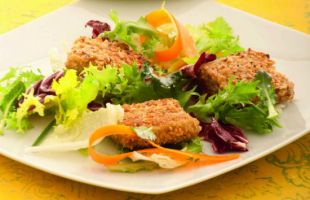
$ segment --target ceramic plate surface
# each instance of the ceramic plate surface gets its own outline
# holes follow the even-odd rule
[[[158,170],[150,172],[142,172],[133,174],[121,173],[112,173],[77,152],[52,154],[33,154],[25,153],[24,149],[31,144],[38,133],[45,125],[45,121],[37,121],[38,126],[25,135],[11,133],[7,133],[0,138],[0,153],[15,160],[50,173],[77,181],[112,189],[143,193],[162,193],[182,188],[214,177],[237,168],[266,155],[292,142],[307,133],[310,128],[310,76],[310,36],[267,21],[240,11],[216,3],[212,1],[167,1],[167,7],[182,23],[200,23],[204,21],[208,22],[218,16],[223,16],[231,25],[235,33],[239,35],[242,46],[269,53],[276,62],[278,70],[286,74],[295,84],[296,97],[293,103],[288,104],[281,117],[282,129],[276,129],[272,134],[262,135],[248,134],[250,151],[241,154],[240,159],[215,165],[188,170],[177,169],[172,171]],[[106,18],[110,9],[117,9],[122,19],[135,19],[161,6],[161,1],[93,1],[80,1],[65,7],[5,34],[0,36],[0,71],[6,71],[9,66],[28,65],[39,67],[45,71],[49,70],[48,54],[51,49],[56,48],[61,49],[65,46],[70,47],[73,40],[82,35],[90,35],[91,30],[84,28],[84,23],[91,19],[95,19],[112,22]],[[205,143],[204,152],[211,152],[210,145]]]

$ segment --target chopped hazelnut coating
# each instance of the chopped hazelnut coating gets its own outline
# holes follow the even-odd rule
[[[136,63],[139,67],[144,63],[144,59],[140,54],[136,53],[129,48],[126,44],[116,41],[110,41],[106,39],[98,38],[94,38],[94,39],[82,36],[74,42],[73,46],[67,57],[66,66],[68,68],[75,69],[78,71],[82,71],[86,67],[92,64],[96,66],[100,69],[106,65],[119,66],[122,64],[132,64]]]
[[[259,70],[263,70],[270,74],[272,78],[272,83],[274,87],[278,103],[280,103],[292,100],[294,96],[294,84],[283,74],[277,71],[274,66],[274,61],[270,60],[269,55],[261,52],[257,52],[250,49],[249,50],[232,55],[227,57],[221,58],[211,62],[203,64],[200,69],[199,73],[199,77],[205,88],[209,94],[214,94],[218,92],[218,90],[223,89],[227,85],[229,78],[234,77],[234,81],[239,81],[243,80],[248,81],[252,81]]]
[[[195,136],[197,136],[201,128],[199,125],[199,121],[188,114],[183,109],[179,104],[177,100],[171,99],[167,99],[153,100],[142,103],[133,104],[129,105],[127,104],[123,105],[125,113],[124,119],[122,123],[125,125],[135,127],[145,126],[146,127],[152,127],[152,131],[153,131],[157,138],[155,141],[156,143],[161,145],[170,144],[176,144],[185,141],[189,140]],[[149,143],[141,139],[137,136],[124,136],[117,135],[112,137],[115,141],[124,147],[131,149],[137,148],[150,147]]]

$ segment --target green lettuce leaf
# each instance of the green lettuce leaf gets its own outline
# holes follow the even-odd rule
[[[196,95],[195,88],[188,90],[184,90],[184,87],[187,83],[180,73],[171,74],[170,76],[160,77],[154,75],[151,68],[148,64],[144,65],[143,69],[139,69],[136,65],[130,65],[122,64],[118,70],[114,67],[108,66],[102,69],[98,69],[92,65],[89,68],[85,69],[83,73],[85,77],[92,76],[100,83],[99,92],[104,102],[111,102],[115,104],[136,103],[164,98],[174,98],[178,100],[182,106],[185,106],[191,97],[191,96]]]
[[[55,92],[57,96],[49,96],[45,99],[45,103],[52,103],[56,108],[56,114],[55,118],[56,120],[56,124],[62,124],[68,127],[72,125],[82,114],[83,112],[87,111],[88,104],[96,98],[98,94],[99,88],[99,82],[92,76],[86,76],[83,80],[79,80],[79,79],[75,70],[67,70],[64,76],[57,81],[52,82],[52,88]]]
[[[29,122],[25,118],[17,126],[16,113],[16,106],[18,100],[28,87],[43,77],[40,71],[34,71],[23,68],[12,67],[0,80],[0,119],[1,117],[0,124],[0,134],[2,134],[5,128],[15,129],[19,127],[18,129],[23,130],[27,129],[29,126]]]
[[[273,118],[277,118],[279,114],[276,109],[275,106],[276,102],[276,98],[275,91],[273,87],[271,81],[272,81],[272,77],[266,72],[264,71],[260,71],[256,73],[255,80],[259,81],[258,87],[259,87],[261,92],[260,97],[260,99],[265,106],[266,107],[268,107],[268,118],[273,119]]]
[[[102,97],[103,96],[107,93],[109,93],[113,90],[111,89],[118,89],[114,87],[114,86],[120,83],[119,74],[118,75],[118,70],[116,67],[108,66],[107,66],[101,70],[98,70],[97,67],[91,65],[91,66],[85,69],[83,73],[86,76],[92,76],[93,78],[94,79],[98,81],[99,85],[99,89],[102,93]]]
[[[259,93],[257,95],[258,99],[255,105],[249,106],[243,108],[239,108],[235,107],[226,112],[225,119],[226,122],[230,123],[245,129],[252,130],[258,133],[268,133],[272,131],[274,127],[281,127],[278,121],[279,114],[275,107],[276,101],[275,92],[273,87],[271,83],[272,78],[269,74],[264,71],[258,71],[255,77],[255,81],[259,84],[257,84],[257,88],[259,89]]]
[[[256,106],[252,105],[254,106],[249,106],[242,108],[237,108],[235,107],[229,110],[224,114],[221,117],[222,120],[226,122],[234,125],[243,129],[253,131],[257,133],[262,133],[260,134],[268,133],[272,131],[274,126],[276,127],[280,127],[279,123],[278,123],[277,119],[272,119],[268,118],[268,112],[261,108],[257,104]]]
[[[252,105],[251,100],[259,94],[259,90],[257,88],[257,82],[243,82],[245,81],[237,82],[234,86],[231,79],[230,79],[227,86],[216,94],[210,97],[206,101],[206,96],[201,96],[199,101],[195,104],[188,107],[187,111],[196,114],[194,115],[203,121],[208,122],[211,116],[214,116],[218,118],[223,118],[226,112],[233,107],[237,105]]]
[[[33,95],[33,91],[34,93],[33,89],[29,94],[23,94],[24,98],[23,102],[19,105],[18,109],[17,109],[15,117],[16,117],[16,127],[18,132],[24,132],[25,128],[26,127],[30,127],[30,123],[27,123],[27,117],[35,113],[36,113],[40,116],[44,116],[44,114],[45,106],[40,102],[40,98]]]
[[[13,129],[16,127],[16,121],[14,124],[15,118],[15,107],[18,99],[25,90],[26,89],[23,84],[23,83],[19,81],[15,81],[10,87],[7,91],[3,92],[2,95],[0,103],[1,114],[0,129],[0,133],[3,134],[3,130],[8,127],[8,124],[10,124],[9,127]],[[23,125],[24,128],[28,127],[27,125]]]
[[[223,17],[218,17],[213,21],[206,24],[201,24],[196,26],[192,25],[187,25],[188,30],[194,39],[195,43],[197,49],[200,53],[205,52],[216,54],[218,57],[222,57],[230,55],[244,50],[239,44],[239,38],[233,35],[232,29],[229,25],[224,19]]]
[[[274,126],[280,127],[277,116],[270,117],[270,104],[266,94],[265,87],[261,81],[267,81],[262,79],[263,80],[257,80],[250,82],[243,82],[245,81],[237,82],[234,86],[231,79],[227,85],[228,86],[206,100],[206,96],[201,96],[199,101],[195,104],[188,107],[187,111],[193,114],[202,121],[208,122],[212,116],[225,123],[229,123],[241,128],[259,133],[268,133],[272,131]],[[273,94],[270,90],[268,93]],[[258,73],[258,77],[262,75]]]
[[[153,57],[155,47],[159,44],[160,39],[159,36],[159,32],[147,23],[144,17],[140,17],[137,21],[122,21],[120,20],[116,11],[112,10],[110,13],[110,17],[115,24],[115,28],[111,31],[102,33],[99,37],[106,37],[112,40],[118,40],[123,42],[130,46],[131,48],[140,53],[149,57]],[[140,39],[141,36],[144,36],[145,40],[143,44]]]
[[[202,140],[201,138],[197,136],[197,137],[192,138],[189,142],[183,144],[182,152],[183,151],[194,153],[201,153],[203,149],[203,145]]]

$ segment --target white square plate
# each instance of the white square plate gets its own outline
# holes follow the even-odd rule
[[[288,105],[281,117],[283,128],[277,129],[271,134],[262,135],[248,134],[250,152],[242,153],[240,159],[215,165],[188,170],[179,169],[171,171],[160,170],[149,172],[142,172],[133,174],[123,173],[114,173],[107,171],[101,166],[75,152],[49,155],[31,154],[26,154],[23,149],[31,144],[39,131],[44,127],[43,123],[38,122],[41,126],[24,135],[12,133],[7,133],[0,138],[0,153],[25,164],[62,177],[98,186],[119,190],[143,193],[163,193],[182,188],[206,180],[237,168],[276,150],[306,134],[310,128],[310,95],[309,91],[310,81],[310,36],[264,20],[234,9],[223,6],[212,1],[185,1],[167,1],[167,7],[182,23],[195,23],[208,22],[218,16],[223,16],[233,28],[235,33],[240,35],[241,42],[244,47],[250,47],[270,54],[272,59],[276,60],[278,70],[284,72],[295,84],[296,95],[294,102]],[[62,47],[64,42],[70,45],[72,41],[81,35],[91,35],[90,30],[84,28],[84,23],[91,19],[96,19],[109,22],[107,15],[110,9],[117,9],[122,19],[135,19],[160,6],[161,1],[80,1],[65,7],[5,34],[0,37],[0,68],[2,72],[10,66],[30,64],[45,69],[49,69],[48,56],[49,50],[55,47]],[[205,152],[211,152],[210,145],[205,143]]]

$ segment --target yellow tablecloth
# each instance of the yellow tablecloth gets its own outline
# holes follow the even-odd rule
[[[42,172],[18,163],[0,155],[0,200],[12,199],[42,200],[88,199],[145,200],[156,200],[160,199],[175,200],[204,200],[208,199],[215,200],[228,200],[226,199],[239,200],[249,199],[258,200],[265,199],[271,200],[275,199],[288,200],[310,200],[310,133],[304,137],[274,153],[243,167],[208,181],[177,191],[161,195],[146,195],[115,191],[87,185],[68,180]],[[299,30],[310,34],[310,0],[218,0],[221,2],[238,8],[273,21]],[[72,0],[27,0],[23,1],[17,0],[0,0],[0,34],[8,31],[14,28],[66,4],[72,2]]]

